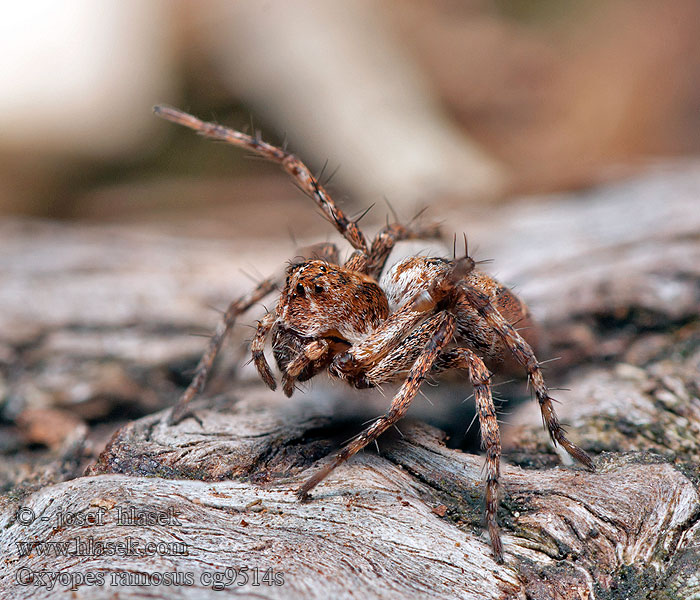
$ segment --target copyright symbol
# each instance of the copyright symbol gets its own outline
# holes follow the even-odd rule
[[[30,508],[26,507],[22,507],[17,510],[16,517],[18,522],[23,525],[29,525],[35,521],[36,517],[34,511]]]

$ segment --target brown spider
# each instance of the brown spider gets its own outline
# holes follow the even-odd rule
[[[271,336],[273,354],[281,372],[284,393],[291,397],[297,381],[306,381],[323,370],[357,388],[375,387],[387,382],[404,381],[387,411],[349,443],[332,460],[307,480],[296,493],[302,499],[308,499],[309,492],[340,464],[373,441],[403,417],[426,375],[459,368],[467,373],[473,386],[486,460],[486,520],[495,558],[502,563],[503,551],[497,522],[500,436],[490,388],[490,374],[483,360],[512,354],[526,370],[540,406],[543,420],[553,442],[560,445],[575,459],[593,471],[593,463],[586,453],[568,440],[556,414],[533,350],[512,325],[528,314],[526,306],[508,289],[477,269],[469,256],[456,259],[413,257],[403,259],[383,274],[385,261],[398,240],[435,236],[436,229],[391,224],[380,231],[370,245],[356,223],[347,218],[304,164],[292,154],[259,139],[195,117],[170,107],[156,106],[155,114],[190,128],[207,137],[232,143],[281,164],[300,188],[312,198],[356,251],[340,266],[337,248],[331,244],[316,245],[312,258],[289,265],[277,306],[259,321],[251,346],[252,359],[263,381],[274,390],[277,385],[263,352],[267,338]],[[278,288],[281,283],[271,278],[262,281],[254,291],[230,304],[198,365],[194,379],[170,414],[174,424],[188,414],[188,404],[202,388],[223,340],[237,316]]]

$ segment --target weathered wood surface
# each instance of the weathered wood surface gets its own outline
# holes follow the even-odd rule
[[[190,418],[176,427],[167,427],[163,411],[146,416],[120,428],[97,459],[115,419],[139,415],[171,404],[203,341],[185,332],[216,322],[205,303],[224,305],[238,287],[248,287],[237,271],[236,251],[258,252],[254,241],[201,241],[123,228],[83,228],[40,223],[1,223],[0,358],[2,365],[3,406],[0,476],[6,492],[0,512],[0,597],[50,597],[66,589],[70,573],[105,573],[105,586],[78,586],[74,597],[220,597],[206,577],[217,572],[226,584],[226,567],[268,569],[284,574],[284,586],[234,586],[240,596],[269,598],[700,598],[700,168],[696,164],[579,194],[498,208],[461,227],[479,244],[478,258],[494,257],[494,271],[526,297],[549,339],[549,353],[563,357],[547,366],[550,385],[571,388],[556,393],[572,438],[596,456],[597,473],[563,466],[547,444],[535,403],[524,403],[504,418],[503,504],[498,518],[503,523],[506,565],[495,565],[482,527],[481,457],[446,447],[443,432],[414,419],[440,415],[434,422],[453,427],[454,436],[468,424],[455,426],[465,382],[457,378],[458,400],[427,391],[436,406],[418,399],[414,417],[380,440],[380,453],[369,449],[335,472],[316,491],[313,502],[301,505],[292,492],[315,464],[382,410],[387,400],[318,383],[306,394],[289,399],[263,390],[245,368],[232,381],[229,371],[238,353],[230,349],[207,395],[197,403],[203,427]],[[20,556],[17,541],[180,542],[189,555],[165,555],[166,545],[154,557],[108,556],[93,545],[87,556]],[[117,526],[117,511],[131,506],[166,514],[160,526]],[[63,574],[54,587],[16,584],[21,568]],[[148,574],[178,571],[190,575],[193,584],[136,586]],[[58,523],[59,515],[104,511],[104,523],[82,525]],[[267,273],[275,257],[270,248],[256,262]]]

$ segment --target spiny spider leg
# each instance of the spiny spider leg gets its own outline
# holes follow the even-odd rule
[[[299,251],[296,258],[307,259],[314,259],[323,260],[329,263],[338,265],[340,264],[339,251],[337,247],[334,243],[326,242],[321,242],[299,249]]]
[[[366,379],[366,371],[390,352],[429,314],[428,310],[418,310],[414,304],[409,302],[391,315],[376,329],[363,340],[350,348],[347,352],[335,357],[329,368],[331,373],[358,388],[372,387],[372,383]]]
[[[469,305],[477,311],[503,340],[510,351],[525,369],[532,384],[539,403],[543,421],[554,444],[560,444],[570,456],[590,470],[595,471],[593,463],[587,453],[568,440],[556,414],[537,360],[531,347],[522,337],[495,308],[486,294],[468,285],[462,285],[461,288]]]
[[[385,431],[392,426],[404,416],[411,402],[417,394],[424,378],[430,371],[434,362],[444,348],[451,340],[455,332],[455,319],[453,315],[447,312],[441,313],[434,333],[415,362],[408,375],[392,402],[389,410],[340,451],[331,462],[318,471],[303,484],[297,491],[297,496],[303,500],[309,499],[309,492],[338,466],[367,445],[375,440]]]
[[[407,373],[435,329],[439,314],[433,315],[423,322],[406,332],[398,344],[393,347],[389,353],[381,359],[367,363],[363,376],[368,386],[378,387],[387,382],[396,380],[398,374]]]
[[[362,340],[354,345],[346,352],[335,357],[330,367],[331,373],[350,382],[357,387],[369,387],[373,384],[366,379],[367,371],[398,346],[402,345],[404,338],[411,334],[415,327],[435,310],[440,302],[445,301],[457,291],[456,284],[474,269],[474,261],[469,257],[463,257],[452,262],[448,270],[442,278],[436,279],[428,289],[419,292],[396,311],[388,316],[385,320]],[[457,299],[452,297],[450,303]]]
[[[486,521],[496,560],[502,563],[502,545],[496,517],[498,505],[498,484],[500,473],[500,458],[501,450],[499,429],[490,386],[490,373],[479,356],[467,348],[457,348],[445,351],[436,359],[431,372],[437,373],[450,369],[461,369],[467,372],[472,385],[480,423],[482,446],[486,453]],[[394,379],[397,373],[405,372],[416,359],[436,328],[443,313],[438,313],[417,327],[410,329],[408,333],[388,355],[377,362],[371,361],[366,364],[367,369],[362,376],[369,386],[377,386]]]
[[[276,320],[277,316],[275,312],[269,312],[259,321],[258,326],[250,347],[252,359],[261,378],[268,386],[272,390],[276,390],[276,382],[264,354],[265,343],[270,332]]]
[[[190,384],[173,408],[168,421],[172,425],[179,423],[182,419],[188,415],[188,408],[190,403],[204,388],[208,374],[214,362],[224,340],[234,323],[238,315],[244,312],[279,287],[280,282],[275,278],[267,278],[248,294],[230,303],[210,340],[206,350],[202,356],[196,368],[195,374]]]
[[[348,259],[343,265],[344,268],[355,272],[366,273],[368,268],[368,259],[367,255],[364,251],[356,250],[351,255]]]
[[[335,203],[323,187],[306,166],[294,155],[278,147],[274,146],[254,137],[214,123],[203,121],[183,111],[170,107],[158,105],[153,108],[155,115],[194,130],[206,137],[226,142],[253,152],[273,162],[280,164],[304,192],[310,196],[327,216],[342,236],[356,249],[366,254],[368,250],[367,241],[355,222],[351,221]]]
[[[445,352],[435,362],[433,372],[441,372],[448,369],[459,369],[467,371],[474,391],[474,396],[480,425],[482,449],[486,451],[486,520],[493,551],[497,562],[502,563],[503,559],[502,543],[496,517],[498,506],[498,484],[500,472],[500,462],[501,448],[499,428],[491,391],[490,380],[490,374],[482,359],[472,351],[466,348],[457,348]]]
[[[378,232],[372,242],[367,260],[367,274],[376,279],[381,275],[388,257],[397,242],[410,239],[440,239],[441,235],[440,227],[436,224],[414,227],[410,225],[405,226],[397,222],[392,224],[387,225]]]
[[[440,227],[435,224],[419,227],[405,226],[396,222],[384,227],[377,233],[373,240],[368,254],[358,250],[353,253],[343,266],[349,270],[365,273],[376,279],[381,275],[388,257],[397,242],[410,239],[440,239],[441,235]]]
[[[354,252],[343,266],[352,271],[359,271],[377,279],[381,275],[387,260],[397,242],[405,240],[419,240],[440,239],[442,233],[439,225],[434,224],[418,227],[407,226],[400,223],[392,223],[383,227],[374,237],[368,255],[358,250]]]

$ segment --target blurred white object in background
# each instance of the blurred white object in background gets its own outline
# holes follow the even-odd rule
[[[505,184],[505,170],[474,143],[445,113],[401,44],[392,36],[390,11],[381,3],[358,0],[349,3],[320,0],[256,0],[179,2],[126,0],[34,0],[5,4],[0,27],[0,210],[65,216],[73,214],[75,179],[87,179],[85,165],[136,163],[154,149],[167,131],[152,115],[151,108],[156,103],[182,104],[182,88],[187,87],[187,60],[204,74],[196,83],[203,98],[227,88],[232,100],[241,99],[289,136],[291,149],[317,167],[329,160],[329,172],[340,164],[336,185],[356,200],[359,209],[386,196],[406,219],[419,207],[447,196],[475,200],[501,194]]]
[[[202,18],[201,29],[209,34],[202,41],[217,60],[221,79],[234,96],[246,100],[275,124],[280,132],[288,132],[291,150],[318,165],[329,159],[329,170],[340,163],[336,181],[365,204],[385,196],[395,205],[409,210],[447,195],[475,199],[501,194],[505,184],[505,171],[446,117],[427,84],[391,33],[380,3],[357,0],[350,2],[330,2],[326,0],[274,0],[263,2],[256,0],[216,0],[190,5]]]
[[[152,117],[150,107],[156,102],[172,96],[176,81],[171,38],[170,3],[159,0],[65,0],[58,2],[46,0],[4,3],[0,26],[0,143],[5,147],[20,149],[32,148],[94,158],[106,157],[128,153],[146,145],[158,125]]]

